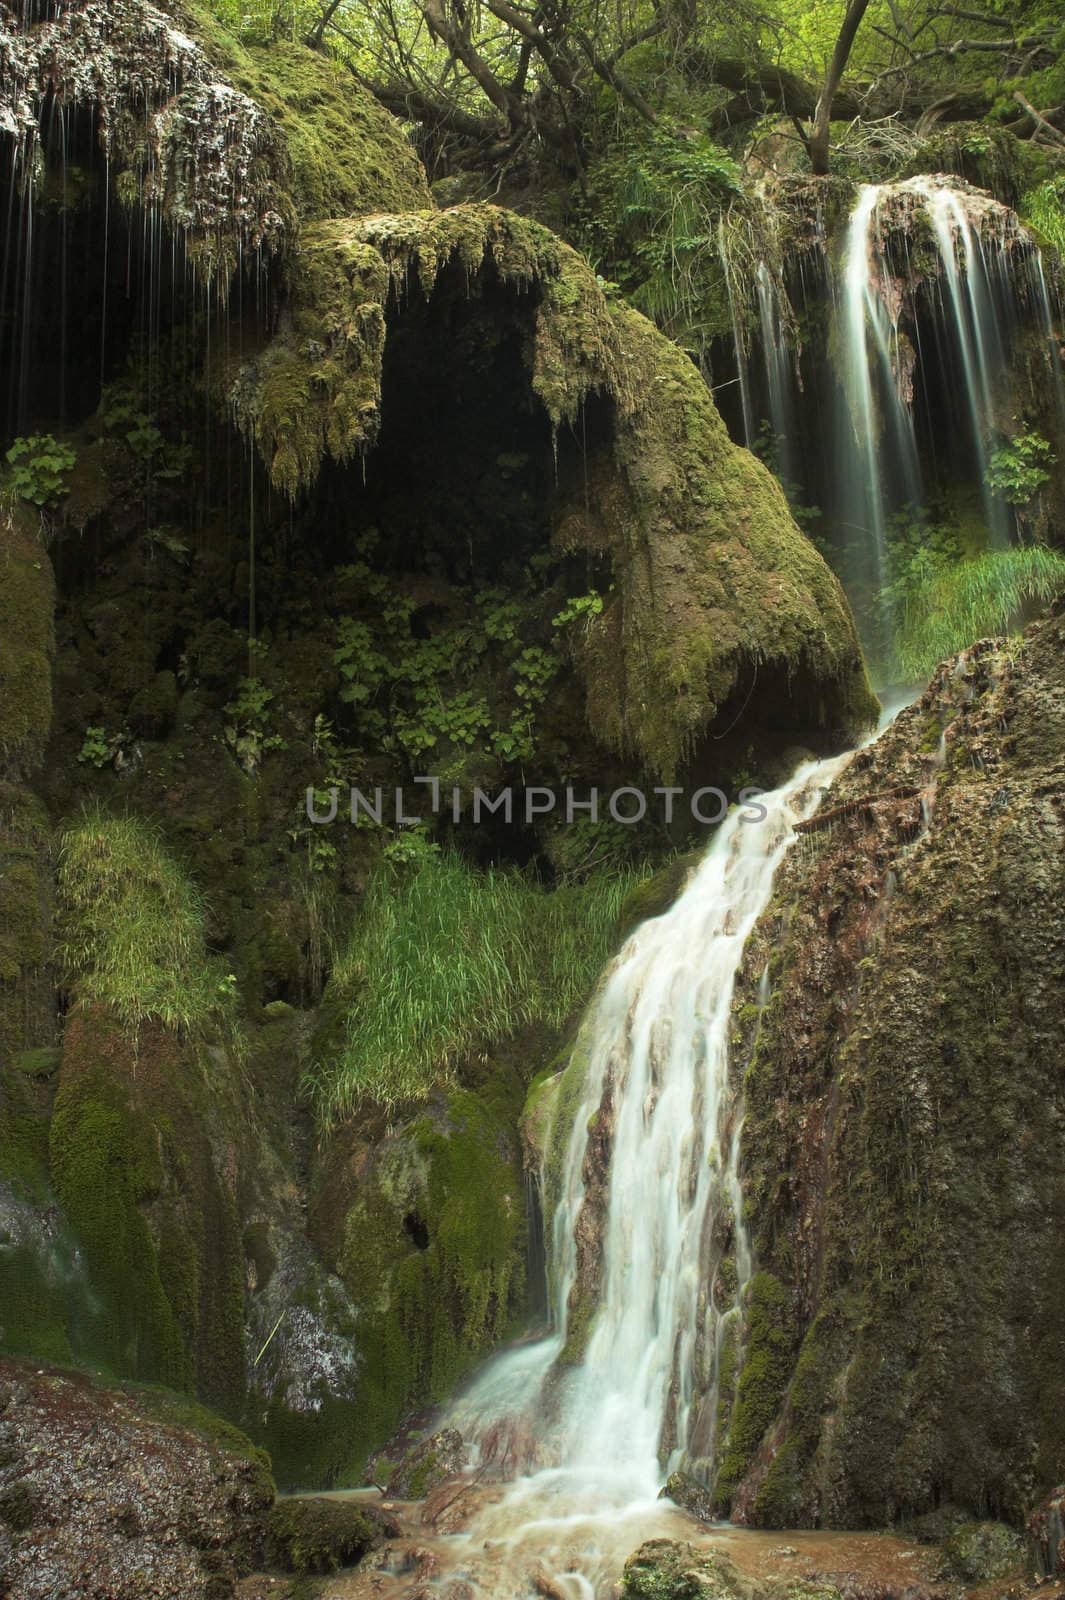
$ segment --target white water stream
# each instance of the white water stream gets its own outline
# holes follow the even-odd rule
[[[686,1459],[698,1435],[698,1456],[710,1459],[721,1326],[738,1313],[750,1269],[739,1176],[740,1075],[730,1063],[731,1009],[735,979],[747,937],[769,900],[776,871],[794,837],[794,824],[811,815],[850,755],[802,765],[788,784],[760,798],[765,816],[737,807],[722,826],[675,905],[634,932],[608,970],[581,1034],[588,1056],[583,1091],[573,1119],[550,1245],[555,1331],[546,1340],[508,1350],[489,1364],[446,1419],[485,1450],[540,1469],[526,1472],[469,1530],[471,1552],[505,1535],[508,1544],[536,1553],[568,1597],[608,1594],[627,1552],[676,1514],[656,1500],[666,1472]],[[578,1264],[591,1126],[600,1117],[613,1119],[606,1202],[597,1225],[597,1308],[581,1365],[559,1368]],[[723,1223],[735,1269],[735,1287],[726,1299],[712,1294],[712,1236]]]

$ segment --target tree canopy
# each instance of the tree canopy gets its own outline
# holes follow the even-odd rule
[[[927,132],[938,122],[989,117],[1020,136],[1065,148],[1065,24],[1056,5],[1040,0],[769,0],[728,0],[711,8],[690,0],[249,0],[215,0],[217,13],[240,32],[257,39],[298,38],[337,55],[380,102],[414,125],[432,175],[470,166],[501,177],[516,164],[546,158],[579,177],[605,120],[671,126],[724,141],[742,139],[767,116],[785,116],[814,173],[827,172],[831,124],[882,124]]]

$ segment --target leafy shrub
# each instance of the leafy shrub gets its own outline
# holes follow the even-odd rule
[[[56,440],[52,434],[38,435],[16,438],[6,454],[10,469],[9,486],[15,495],[42,508],[55,503],[66,493],[65,475],[76,465],[76,455],[69,445]]]
[[[323,1118],[344,1114],[362,1099],[389,1105],[425,1097],[436,1083],[449,1077],[461,1056],[489,1040],[508,1037],[523,1025],[537,1020],[558,1027],[587,997],[614,944],[619,907],[636,880],[635,872],[603,874],[584,883],[549,891],[515,870],[476,871],[453,853],[422,852],[413,872],[386,866],[375,875],[347,945],[339,954],[333,971],[333,993],[348,1005],[345,1039],[338,1058],[317,1065],[309,1084]]]
[[[96,808],[66,827],[61,837],[57,879],[58,956],[65,982],[76,998],[109,1002],[124,1024],[134,1028],[151,1018],[188,1031],[201,1026],[225,998],[226,978],[206,951],[205,904],[198,890],[163,845],[156,828],[137,818],[111,816]]]
[[[1025,506],[1050,478],[1049,467],[1056,459],[1049,443],[1044,437],[1032,431],[1024,431],[991,454],[985,476],[989,487],[1013,506]]]

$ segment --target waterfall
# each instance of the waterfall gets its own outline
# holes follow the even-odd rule
[[[579,1052],[587,1063],[565,1150],[551,1237],[551,1280],[556,1328],[551,1338],[510,1351],[493,1361],[451,1412],[451,1423],[498,1455],[535,1440],[537,1464],[564,1475],[568,1493],[615,1508],[653,1501],[665,1472],[696,1458],[709,1470],[713,1461],[717,1363],[722,1321],[738,1316],[750,1270],[739,1173],[740,1093],[729,1050],[733,988],[746,939],[770,897],[774,875],[794,836],[794,824],[811,813],[848,756],[803,765],[784,787],[730,813],[674,907],[635,930],[608,971],[583,1026]],[[592,1319],[578,1366],[558,1363],[582,1300]],[[731,1264],[727,1293],[715,1293],[714,1276],[726,1256]]]
[[[781,297],[773,276],[763,260],[756,270],[756,284],[761,338],[771,425],[774,437],[778,471],[785,484],[790,485],[794,477],[793,449],[794,427],[791,400],[792,372],[781,310]]]
[[[839,508],[847,533],[863,535],[868,558],[852,564],[852,576],[858,584],[871,581],[881,587],[885,577],[886,481],[889,471],[896,489],[894,503],[920,504],[920,479],[909,399],[908,366],[900,342],[898,321],[899,303],[882,246],[879,221],[882,186],[864,185],[848,224],[843,262],[839,322],[839,346],[845,413],[841,436],[844,457]]]
[[[990,491],[986,476],[989,459],[988,441],[994,418],[991,373],[1005,371],[1005,360],[985,254],[957,193],[947,186],[936,187],[925,180],[914,180],[914,189],[925,197],[942,268],[942,283],[947,314],[943,319],[960,352],[966,404],[986,521],[994,546],[1004,547],[1008,540],[1009,524],[1005,504]]]

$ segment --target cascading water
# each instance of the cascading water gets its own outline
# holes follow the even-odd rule
[[[783,788],[760,797],[759,809],[740,807],[722,824],[698,869],[671,910],[637,929],[607,972],[583,1029],[579,1049],[587,1064],[572,1119],[552,1222],[550,1261],[556,1328],[550,1338],[506,1352],[489,1365],[451,1411],[448,1421],[503,1464],[541,1464],[469,1531],[470,1550],[504,1530],[511,1544],[535,1534],[540,1558],[565,1567],[552,1573],[564,1594],[605,1594],[646,1519],[673,1514],[655,1507],[665,1472],[682,1462],[712,1468],[722,1328],[738,1316],[750,1270],[738,1167],[740,1120],[738,1086],[728,1058],[734,982],[748,934],[769,900],[775,873],[794,836],[794,823],[810,815],[849,756],[803,765]],[[559,1359],[574,1331],[575,1308],[592,1319],[579,1364],[567,1367]],[[715,1292],[715,1276],[726,1254],[732,1263],[728,1293]],[[574,1558],[571,1535],[579,1522],[583,1554]]]
[[[841,432],[844,468],[841,474],[840,517],[848,534],[859,534],[859,546],[870,558],[851,565],[855,583],[873,581],[879,588],[885,579],[886,479],[889,470],[903,493],[894,500],[920,504],[919,473],[909,398],[909,367],[900,341],[898,320],[899,304],[881,244],[878,216],[881,186],[865,185],[849,221],[843,263],[839,317],[839,347],[845,410]]]
[[[965,396],[986,521],[993,544],[1002,548],[1008,541],[1009,527],[1005,504],[993,495],[987,480],[989,436],[994,416],[991,373],[1007,370],[988,268],[982,245],[955,190],[921,179],[913,181],[914,190],[925,197],[942,268],[941,282],[949,314],[942,319],[956,341],[961,357]]]
[[[767,263],[759,262],[756,273],[756,283],[761,341],[765,368],[770,421],[774,437],[777,471],[786,485],[792,483],[794,476],[793,446],[794,436],[794,421],[791,397],[793,376],[781,310],[781,294]]]

